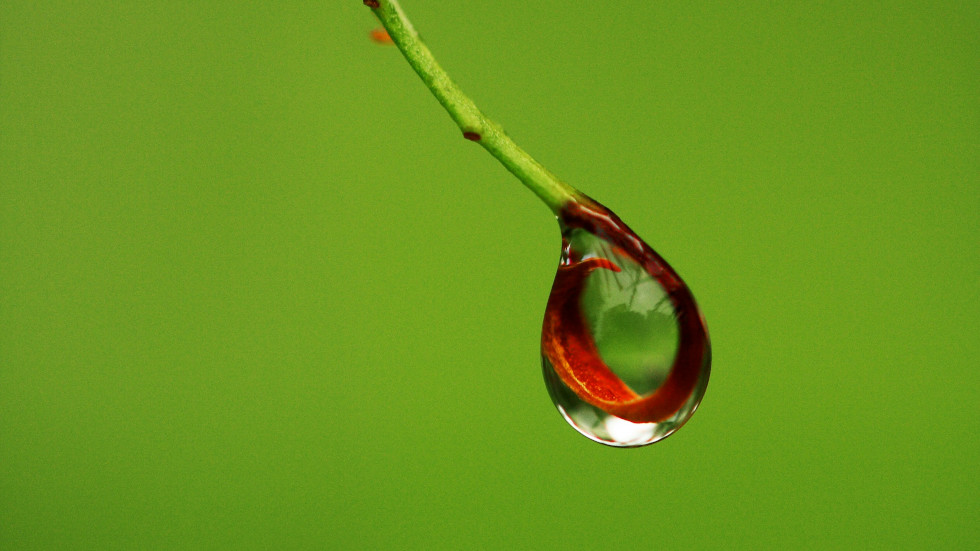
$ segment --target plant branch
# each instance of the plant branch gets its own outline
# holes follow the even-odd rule
[[[429,49],[422,41],[396,0],[362,0],[374,12],[408,62],[446,110],[468,140],[477,142],[536,194],[557,215],[567,202],[580,202],[585,198],[582,194],[556,177],[511,140],[501,127],[486,117],[437,62]]]

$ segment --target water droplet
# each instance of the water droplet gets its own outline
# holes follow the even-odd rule
[[[710,346],[704,321],[689,289],[669,265],[609,210],[588,198],[579,203],[568,203],[559,215],[563,243],[560,263],[546,310],[542,338],[542,356],[545,381],[552,399],[561,414],[573,427],[588,438],[610,446],[627,447],[647,445],[665,438],[683,425],[695,411],[706,390],[710,369]]]

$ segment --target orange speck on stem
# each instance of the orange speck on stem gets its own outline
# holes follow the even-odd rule
[[[376,43],[383,44],[392,44],[394,43],[392,39],[386,30],[382,28],[378,28],[371,31],[369,35],[372,41]]]

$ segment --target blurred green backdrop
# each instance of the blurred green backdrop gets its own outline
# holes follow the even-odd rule
[[[617,212],[686,278],[705,312],[715,345],[712,380],[700,410],[681,432],[649,448],[616,451],[587,441],[562,421],[545,392],[538,361],[540,322],[560,250],[557,228],[547,209],[480,148],[465,141],[395,49],[368,41],[375,21],[359,0],[320,2],[2,2],[0,12],[0,546],[4,549],[511,549],[735,549],[975,549],[980,541],[978,379],[980,156],[980,4],[936,1],[904,6],[880,2],[557,2],[404,0],[404,6],[439,59],[482,108],[546,166]]]

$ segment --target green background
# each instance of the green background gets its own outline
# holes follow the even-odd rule
[[[395,49],[370,42],[374,19],[359,0],[315,2],[2,2],[0,9],[0,546],[4,549],[440,549],[703,549],[975,549],[980,541],[978,374],[980,158],[980,9],[976,2],[932,2],[910,7],[883,2],[451,2],[404,0],[406,9],[441,62],[487,113],[551,170],[616,211],[685,277],[703,308],[715,346],[712,379],[700,410],[682,431],[653,447],[621,451],[590,443],[561,421],[544,388],[538,358],[541,318],[559,254],[558,228],[546,208],[480,148],[464,140]]]

